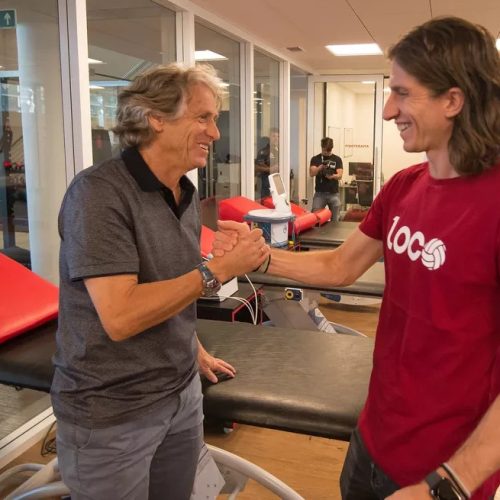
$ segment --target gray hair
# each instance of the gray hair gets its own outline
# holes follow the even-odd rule
[[[157,66],[140,75],[126,88],[118,94],[117,124],[112,130],[118,138],[122,147],[144,146],[150,143],[155,137],[155,132],[151,127],[148,119],[150,115],[163,117],[167,120],[173,120],[180,117],[184,113],[190,90],[194,85],[201,84],[207,86],[214,94],[219,109],[225,92],[222,81],[217,75],[215,69],[209,65],[198,65],[188,68],[176,63],[167,65]]]

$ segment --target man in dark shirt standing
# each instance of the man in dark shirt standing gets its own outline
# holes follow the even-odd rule
[[[332,153],[334,144],[332,138],[326,137],[321,140],[321,153],[311,158],[310,165],[310,177],[316,177],[312,211],[316,211],[328,206],[332,213],[331,221],[338,221],[340,210],[339,181],[342,177],[343,171],[343,167],[342,158]]]

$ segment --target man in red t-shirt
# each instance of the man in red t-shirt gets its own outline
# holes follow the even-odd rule
[[[389,50],[392,67],[390,81],[391,93],[384,109],[384,119],[395,121],[407,152],[425,152],[429,161],[398,172],[384,185],[364,221],[342,246],[334,250],[296,253],[273,249],[263,268],[270,273],[321,286],[350,285],[382,256],[385,262],[386,284],[377,333],[368,398],[351,441],[341,478],[343,500],[372,500],[389,497],[393,500],[438,498],[443,500],[467,498],[490,499],[499,483],[500,455],[500,200],[500,60],[493,37],[483,28],[456,18],[434,19],[414,29]],[[240,232],[238,224],[222,221],[214,245],[214,253],[230,251]]]

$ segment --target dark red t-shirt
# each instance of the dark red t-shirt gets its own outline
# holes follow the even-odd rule
[[[386,285],[376,338],[373,369],[368,398],[359,422],[361,434],[373,459],[394,481],[403,486],[417,482],[453,454],[474,429],[499,391],[500,385],[497,353],[500,345],[500,164],[477,176],[438,180],[430,176],[427,162],[401,171],[386,183],[360,227],[367,236],[384,241]],[[490,481],[491,488],[483,488],[474,498],[487,498],[499,481]]]

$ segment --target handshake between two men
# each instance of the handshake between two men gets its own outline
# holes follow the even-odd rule
[[[216,232],[212,250],[213,258],[210,262],[210,268],[215,275],[222,283],[235,276],[239,276],[257,270],[262,271],[269,265],[270,253],[270,247],[266,243],[261,229],[255,228],[251,230],[247,223],[240,223],[233,221],[218,221],[218,231]]]

